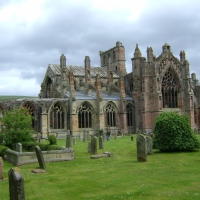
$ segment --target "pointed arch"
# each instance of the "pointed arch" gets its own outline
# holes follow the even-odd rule
[[[178,92],[180,88],[180,82],[177,75],[174,70],[170,67],[165,73],[162,80],[161,86],[162,90],[162,94],[163,106],[165,108],[177,108],[178,106]]]
[[[92,111],[93,109],[92,105],[88,102],[86,101],[82,103],[79,107],[77,111],[78,115],[78,127],[81,128],[92,128]]]
[[[126,105],[126,112],[127,122],[127,126],[134,126],[134,108],[131,104],[127,104],[129,105]]]
[[[46,92],[45,90],[46,96],[45,94],[46,98],[50,98],[51,97],[52,87],[53,83],[50,77],[47,77],[46,80]]]
[[[35,124],[36,112],[36,108],[34,104],[32,103],[34,102],[28,101],[24,101],[21,106],[28,109],[29,111],[29,113],[32,117],[32,128],[35,128]]]
[[[66,116],[65,109],[64,105],[61,102],[57,101],[51,106],[50,111],[50,128],[53,129],[64,129],[65,125],[65,120]]]
[[[116,125],[117,119],[117,115],[118,111],[117,113],[117,108],[115,104],[113,102],[109,102],[105,107],[105,113],[104,111],[105,115],[105,121],[106,125],[105,123],[106,127],[107,125],[111,127],[115,127]]]

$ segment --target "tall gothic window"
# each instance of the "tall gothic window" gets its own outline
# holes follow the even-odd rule
[[[51,97],[52,85],[52,81],[48,76],[47,83],[46,96],[46,98],[50,98]]]
[[[163,76],[162,85],[162,90],[163,106],[165,108],[176,108],[178,107],[178,103],[177,94],[178,90],[177,83],[173,74],[168,71],[167,73],[166,71],[164,78]]]
[[[130,92],[134,91],[133,90],[133,80],[132,77],[129,84],[130,88]]]
[[[52,107],[50,113],[50,128],[53,129],[64,129],[64,120],[65,116],[64,118],[65,114],[64,111],[62,107],[59,103],[55,103]]]
[[[86,102],[84,102],[80,107],[78,111],[78,122],[79,128],[91,128],[92,126],[92,115],[90,107],[88,103]]]
[[[107,126],[108,124],[111,128],[112,127],[116,126],[116,115],[114,107],[110,104],[109,103],[106,107],[106,118]]]
[[[133,106],[129,105],[127,105],[126,108],[127,124],[127,126],[133,126]]]
[[[32,117],[32,126],[31,124],[32,128],[34,128],[35,123],[34,122],[35,119],[33,118],[35,117],[34,112],[34,105],[30,102],[25,102],[23,105],[23,107],[27,108],[29,111],[29,113]]]

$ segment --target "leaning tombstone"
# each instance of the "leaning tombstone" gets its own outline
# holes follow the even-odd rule
[[[3,160],[1,156],[0,159],[0,181],[3,180]]]
[[[46,168],[46,167],[43,155],[41,150],[39,146],[35,146],[35,150],[39,165],[40,165],[40,168],[45,170]]]
[[[150,136],[146,136],[147,150],[147,155],[151,155],[152,153],[152,138]]]
[[[99,149],[103,149],[104,148],[103,141],[103,137],[101,135],[99,138]]]
[[[24,183],[24,179],[21,173],[19,168],[15,167],[16,168],[11,168],[8,173],[9,181],[9,188],[10,200],[25,200],[25,196]]]
[[[146,137],[144,135],[140,134],[138,134],[137,139],[137,160],[141,162],[146,162],[147,160],[147,152]]]
[[[91,152],[89,153],[93,154],[97,154],[97,140],[95,136],[93,134],[91,137]]]
[[[20,153],[22,153],[22,144],[21,143],[17,143],[16,146],[16,151]]]
[[[69,134],[67,134],[66,139],[66,148],[71,148],[72,147],[71,140],[71,135]]]

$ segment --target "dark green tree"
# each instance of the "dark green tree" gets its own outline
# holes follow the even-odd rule
[[[156,117],[153,132],[154,133],[153,148],[158,149],[161,151],[186,151],[193,150],[200,147],[200,143],[190,126],[190,120],[188,116],[189,115],[183,114],[185,115],[180,115],[174,112],[164,112],[159,115]]]
[[[30,141],[33,141],[33,139],[30,133],[32,129],[31,127],[32,121],[32,117],[29,113],[29,111],[27,108],[23,108],[23,107],[19,109],[15,108],[5,114],[4,115],[2,119],[1,117],[1,121],[3,125],[1,131],[1,133],[5,142],[6,146],[12,148],[14,144],[19,143]]]

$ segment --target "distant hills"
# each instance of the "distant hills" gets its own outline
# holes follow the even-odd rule
[[[27,96],[8,96],[0,95],[0,101],[12,100],[24,98],[30,99],[33,98],[37,98],[39,97]]]

